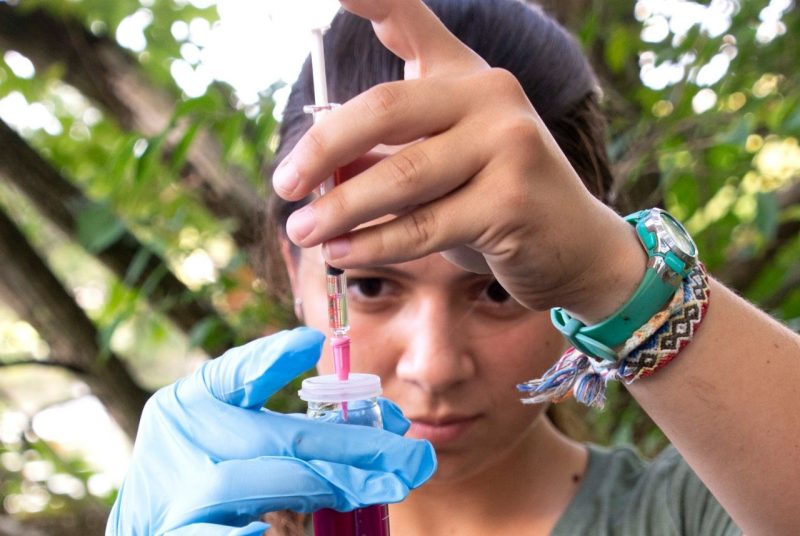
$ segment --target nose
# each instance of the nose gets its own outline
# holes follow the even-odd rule
[[[468,319],[440,297],[426,299],[413,307],[409,307],[403,316],[402,327],[398,335],[404,338],[404,347],[396,367],[397,377],[403,381],[412,383],[429,393],[436,394],[441,393],[459,385],[473,377],[476,372],[476,364],[473,350],[470,346]]]

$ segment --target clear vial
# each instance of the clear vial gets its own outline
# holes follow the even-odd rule
[[[380,378],[376,375],[352,373],[347,380],[339,380],[336,375],[316,376],[303,380],[299,395],[308,405],[307,415],[312,419],[341,424],[354,424],[382,428],[382,416],[377,399],[381,392]],[[350,512],[340,512],[330,509],[322,509],[313,513],[314,536],[390,536],[389,528],[388,505],[379,504],[357,509]]]

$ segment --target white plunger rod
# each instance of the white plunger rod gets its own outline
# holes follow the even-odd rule
[[[314,91],[315,95],[315,104],[318,106],[327,106],[329,103],[327,89],[327,81],[325,67],[325,60],[323,42],[323,36],[327,28],[314,28],[312,31],[312,40],[311,55]]]

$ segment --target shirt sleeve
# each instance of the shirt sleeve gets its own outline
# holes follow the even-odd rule
[[[664,496],[669,507],[672,520],[679,534],[710,535],[742,535],[741,531],[713,495],[676,450],[669,446],[651,465],[657,479],[663,473],[664,481]]]

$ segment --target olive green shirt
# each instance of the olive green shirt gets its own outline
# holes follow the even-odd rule
[[[668,447],[652,462],[643,461],[631,447],[604,448],[587,444],[589,455],[587,469],[579,490],[556,525],[550,536],[739,536],[743,533],[674,448]],[[308,535],[313,535],[309,516],[306,530]]]
[[[629,447],[608,449],[590,445],[588,466],[581,486],[552,532],[552,536],[598,535],[631,536],[658,536],[665,535],[698,536],[739,535],[743,534],[722,507],[674,448],[669,447],[651,462],[645,462]]]

